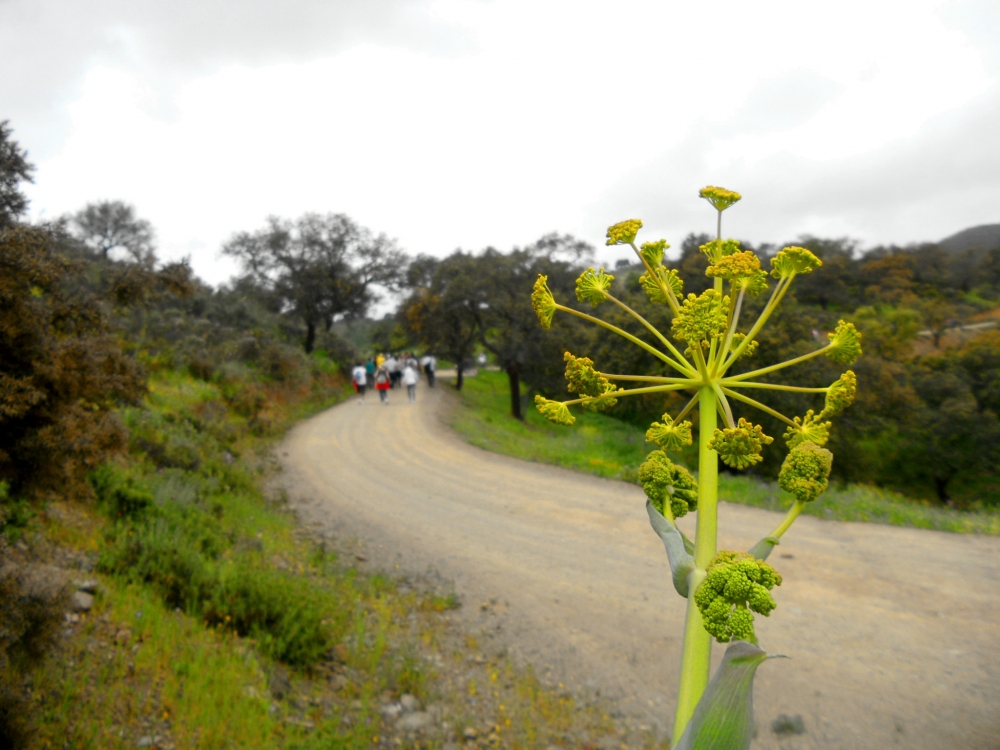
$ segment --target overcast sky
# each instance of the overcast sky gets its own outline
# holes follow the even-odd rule
[[[38,169],[29,190],[33,218],[55,217],[95,200],[124,199],[155,225],[163,259],[190,255],[199,276],[218,284],[234,270],[217,252],[232,232],[261,228],[269,213],[292,218],[309,211],[345,213],[414,254],[524,245],[551,231],[568,232],[599,246],[598,260],[611,264],[624,252],[602,247],[605,227],[628,217],[644,219],[643,239],[666,238],[677,247],[688,232],[713,230],[713,212],[696,194],[707,183],[739,190],[745,200],[728,212],[724,234],[756,242],[787,242],[804,233],[857,238],[865,245],[936,240],[969,226],[1000,221],[1000,2],[842,1],[835,3],[504,0],[282,0],[0,0],[0,112]]]

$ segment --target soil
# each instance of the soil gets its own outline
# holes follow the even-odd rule
[[[617,717],[668,735],[675,702],[685,601],[674,593],[662,544],[649,527],[641,488],[489,453],[468,445],[446,426],[455,399],[446,382],[431,390],[421,383],[415,405],[393,392],[389,404],[346,402],[296,427],[278,451],[285,470],[279,480],[301,518],[311,529],[353,545],[364,568],[451,580],[466,605],[454,615],[464,627],[489,637],[490,647],[533,665],[547,683],[572,686],[576,694],[605,702]],[[758,728],[753,748],[822,749],[974,747],[989,750],[1000,746],[1000,539],[801,517],[769,559],[785,579],[775,592],[779,607],[769,619],[757,618],[757,632],[763,649],[791,657],[767,662],[758,670],[755,695]],[[746,549],[776,526],[780,514],[737,505],[720,505],[720,548]],[[680,524],[693,536],[693,518]]]

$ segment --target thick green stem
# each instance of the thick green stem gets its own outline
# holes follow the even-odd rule
[[[797,499],[787,513],[781,524],[772,532],[770,536],[780,538],[788,529],[804,508],[806,503]]]
[[[682,658],[678,701],[673,734],[674,742],[681,737],[709,681],[712,638],[703,626],[701,615],[694,601],[694,593],[706,575],[705,571],[716,553],[717,537],[718,467],[717,453],[708,447],[716,428],[716,392],[710,385],[701,388],[699,401],[700,421],[699,448],[699,490],[698,515],[695,542],[695,569],[691,574]]]

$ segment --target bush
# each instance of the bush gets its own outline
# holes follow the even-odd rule
[[[153,495],[145,488],[141,486],[121,468],[111,464],[105,464],[90,474],[89,480],[93,488],[99,504],[107,515],[118,518],[131,518],[144,513],[154,502]]]
[[[211,598],[206,604],[204,615],[207,621],[233,628],[239,635],[252,637],[258,642],[263,652],[288,664],[301,666],[317,662],[333,644],[331,629],[324,619],[320,604],[315,601],[313,587],[304,579],[267,568],[245,563],[224,568],[220,575]]]

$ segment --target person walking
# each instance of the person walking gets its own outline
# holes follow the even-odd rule
[[[364,404],[365,400],[365,393],[367,385],[367,373],[365,367],[360,364],[353,368],[352,373],[352,381],[355,389],[359,396],[358,404]]]
[[[391,380],[389,372],[384,366],[380,364],[375,371],[374,380],[375,378],[375,387],[379,394],[380,400],[382,404],[388,404],[388,400],[389,390],[391,386]]]
[[[369,388],[373,388],[375,384],[374,381],[374,376],[376,368],[375,362],[373,358],[369,358],[365,364],[367,384]]]
[[[421,358],[420,362],[428,379],[428,386],[433,388],[435,384],[435,373],[437,361],[434,356],[429,354]]]
[[[416,403],[416,388],[419,377],[417,367],[415,366],[407,366],[403,368],[402,377],[404,383],[407,389],[408,402],[412,403]]]
[[[399,386],[401,375],[401,362],[394,354],[390,354],[384,364],[390,375],[390,383],[392,390]]]

